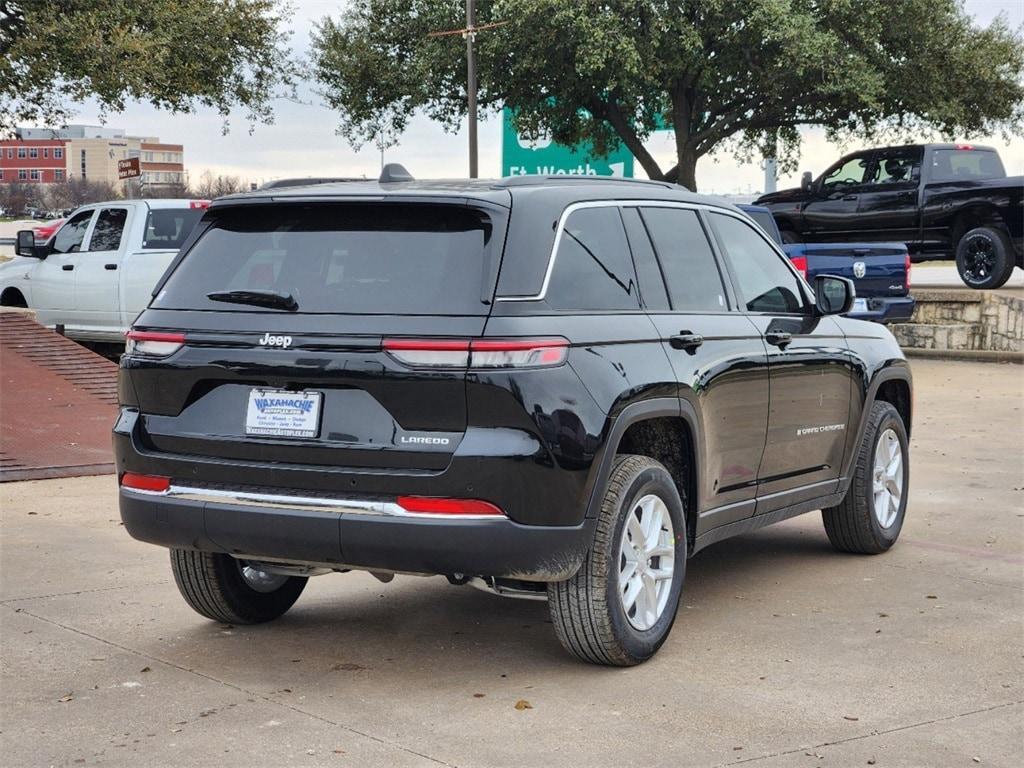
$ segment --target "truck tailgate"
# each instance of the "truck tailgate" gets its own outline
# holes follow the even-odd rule
[[[906,296],[908,292],[908,252],[904,243],[801,243],[784,245],[784,250],[791,259],[802,257],[806,260],[807,277],[809,281],[819,274],[837,275],[854,280],[858,297],[875,297]]]

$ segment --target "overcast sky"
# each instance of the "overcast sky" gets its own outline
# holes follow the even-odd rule
[[[159,136],[162,140],[184,144],[186,169],[196,179],[204,170],[241,176],[257,183],[282,176],[331,175],[378,175],[381,158],[375,147],[365,147],[357,153],[335,133],[337,114],[322,106],[312,88],[306,85],[300,94],[306,105],[284,100],[275,101],[275,124],[257,125],[251,136],[242,112],[232,116],[230,133],[222,135],[222,118],[209,109],[194,115],[172,115],[143,104],[134,104],[123,112],[107,116],[107,125],[126,129],[129,134]],[[413,120],[398,146],[387,150],[385,160],[402,162],[417,178],[464,176],[468,173],[465,131],[452,135],[422,116]],[[738,164],[728,153],[702,158],[696,172],[701,191],[727,193],[757,191],[763,188],[763,172],[757,164]],[[347,0],[293,0],[296,11],[291,20],[293,50],[301,56],[307,51],[312,23],[327,15],[336,16]],[[859,148],[855,146],[838,147],[828,143],[820,130],[805,131],[800,167],[818,173],[843,152]],[[501,116],[491,116],[480,127],[480,174],[485,177],[500,175]],[[1014,28],[1024,24],[1024,3],[1019,0],[968,0],[965,7],[983,25],[1003,11]],[[996,136],[983,142],[998,146],[1010,174],[1024,174],[1024,137],[1007,142]],[[673,163],[672,137],[668,132],[653,135],[647,145],[665,169]],[[96,105],[84,104],[74,122],[96,123]],[[779,179],[780,188],[798,184],[798,173]],[[636,175],[644,175],[637,164]]]

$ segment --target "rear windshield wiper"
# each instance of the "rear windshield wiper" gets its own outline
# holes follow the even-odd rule
[[[290,294],[284,294],[267,290],[227,290],[225,291],[215,291],[207,294],[208,300],[221,302],[252,305],[285,310],[294,312],[298,309],[298,304]]]

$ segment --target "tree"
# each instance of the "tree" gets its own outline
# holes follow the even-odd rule
[[[109,182],[84,179],[75,176],[63,181],[41,186],[39,196],[45,207],[52,210],[72,209],[90,203],[119,199],[123,197],[121,190],[122,185]]]
[[[249,190],[248,183],[236,176],[222,175],[215,175],[207,169],[200,178],[198,183],[191,188],[194,196],[204,199],[210,199]]]
[[[824,126],[833,140],[856,136],[865,140],[930,135],[965,138],[1024,127],[1024,38],[1000,17],[987,28],[976,28],[958,0],[495,0],[479,8],[477,25],[501,24],[477,33],[481,106],[515,108],[517,128],[529,138],[546,133],[570,146],[591,141],[602,154],[624,143],[651,178],[673,180],[695,190],[697,160],[726,145],[746,160],[757,150],[776,148],[782,168],[792,170],[798,158],[801,126]],[[457,29],[465,24],[462,0],[355,0],[338,19],[324,18],[313,32],[311,63],[327,104],[341,112],[339,132],[355,145],[372,139],[382,124],[400,132],[416,109],[454,129],[466,112],[464,44],[460,36],[428,36],[430,32]],[[674,131],[676,159],[672,167],[662,168],[643,143],[661,125]]]
[[[122,111],[127,100],[136,99],[173,112],[190,112],[200,106],[215,108],[225,119],[233,107],[246,107],[250,121],[271,121],[270,101],[277,87],[290,87],[294,83],[295,66],[288,59],[285,34],[278,30],[289,11],[288,4],[265,0],[0,0],[0,134],[9,134],[18,123],[63,125],[73,113],[73,104],[94,97],[105,111]]]

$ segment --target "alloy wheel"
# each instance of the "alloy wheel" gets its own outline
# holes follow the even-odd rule
[[[898,516],[903,490],[903,453],[901,443],[893,429],[886,429],[881,435],[876,445],[873,472],[873,505],[875,517],[882,528],[887,530],[894,524]]]
[[[665,502],[655,494],[648,494],[635,502],[623,527],[619,548],[619,570],[618,589],[621,605],[630,624],[638,630],[644,631],[652,628],[663,614],[671,593],[674,571],[675,537],[671,516]]]

